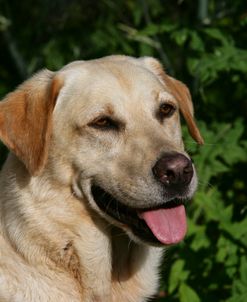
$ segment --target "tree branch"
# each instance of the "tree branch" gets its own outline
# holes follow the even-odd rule
[[[21,54],[18,49],[14,39],[13,38],[8,29],[5,29],[2,33],[3,37],[5,41],[9,52],[11,57],[14,62],[15,65],[18,73],[22,80],[26,79],[27,75],[28,75],[27,68],[26,64]]]
[[[157,47],[156,48],[160,56],[162,61],[164,62],[165,68],[168,72],[170,75],[174,75],[174,70],[170,61],[167,55],[162,46],[162,44],[158,36],[157,35],[153,35],[153,38],[156,43],[157,43]],[[149,12],[149,8],[147,3],[146,0],[140,0],[143,10],[144,18],[147,25],[151,23],[152,23],[151,17]]]

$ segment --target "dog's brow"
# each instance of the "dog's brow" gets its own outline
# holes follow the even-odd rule
[[[102,106],[104,107],[99,108],[99,110],[97,110],[97,114],[94,115],[95,118],[97,118],[101,116],[102,118],[102,116],[106,117],[115,118],[115,112],[113,107],[108,105],[106,106]]]
[[[110,104],[105,104],[107,105],[100,106],[96,108],[92,111],[90,115],[92,119],[93,118],[99,116],[97,115],[113,116],[115,113],[114,107]]]
[[[175,97],[174,97],[169,93],[165,91],[163,91],[159,93],[158,96],[159,101],[174,101],[176,100]]]
[[[105,111],[107,115],[113,115],[114,113],[114,109],[112,105],[111,104],[107,104],[105,107]]]

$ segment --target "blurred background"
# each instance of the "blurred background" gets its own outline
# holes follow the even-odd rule
[[[103,0],[99,1],[83,0],[0,0],[0,98],[36,71],[44,67],[54,70],[73,60],[95,58],[111,54],[124,54],[134,56],[154,56],[160,60],[169,74],[181,80],[188,85],[191,91],[195,106],[196,117],[205,140],[205,145],[199,148],[189,136],[184,125],[184,136],[187,150],[192,156],[197,166],[199,177],[198,192],[187,208],[189,229],[188,235],[182,244],[168,249],[162,269],[160,294],[152,301],[170,301],[191,302],[208,301],[247,302],[247,294],[247,136],[247,0],[176,0],[171,1],[153,0]],[[4,161],[7,150],[0,144],[0,163]]]

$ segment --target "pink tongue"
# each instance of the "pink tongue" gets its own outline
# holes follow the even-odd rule
[[[185,235],[187,230],[186,215],[184,206],[182,205],[176,207],[167,209],[162,209],[147,211],[140,214],[140,217],[144,219],[146,223],[151,230],[155,237],[162,243],[167,245],[169,244],[173,244],[177,243],[183,239]]]

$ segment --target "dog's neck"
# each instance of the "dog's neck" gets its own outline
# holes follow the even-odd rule
[[[17,163],[18,160],[11,156],[11,160],[8,160],[3,169],[1,184],[4,188],[1,195],[2,229],[12,246],[29,264],[37,265],[46,265],[52,270],[59,268],[65,270],[75,281],[83,297],[88,297],[88,301],[144,301],[144,296],[149,296],[155,292],[157,284],[157,268],[162,253],[160,249],[134,243],[124,232],[117,228],[113,227],[89,208],[85,203],[74,196],[70,187],[61,187],[51,182],[46,175],[34,177],[30,177],[21,163]],[[14,207],[21,214],[13,221],[10,214]],[[11,198],[4,198],[12,194]],[[128,293],[132,294],[128,300]]]

